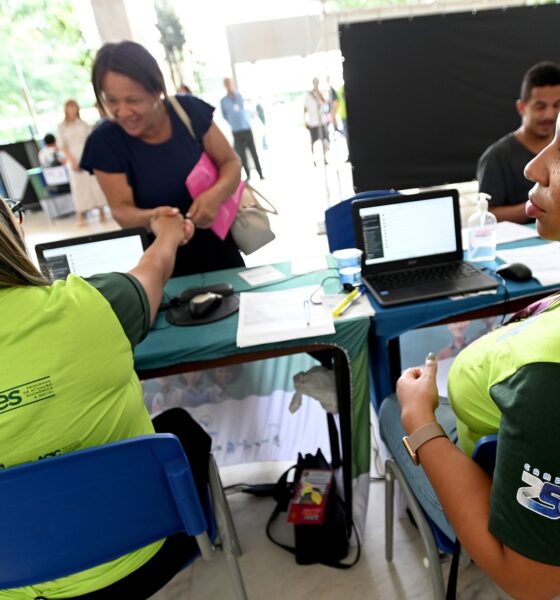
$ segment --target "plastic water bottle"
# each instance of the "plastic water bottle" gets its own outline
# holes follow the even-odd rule
[[[490,195],[483,193],[479,193],[477,204],[477,210],[472,214],[468,220],[468,235],[469,245],[467,255],[467,259],[472,262],[489,261],[495,260],[496,254],[496,229],[497,219],[492,213],[488,211],[488,202]]]

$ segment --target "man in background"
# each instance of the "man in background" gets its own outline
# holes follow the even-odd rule
[[[525,211],[525,204],[528,198],[528,193],[534,184],[524,177],[524,166],[552,141],[557,116],[560,110],[560,66],[551,62],[540,62],[529,69],[525,74],[522,81],[520,97],[516,102],[516,107],[521,119],[521,126],[515,131],[509,133],[486,149],[478,161],[476,174],[480,191],[491,195],[490,208],[499,221],[508,221],[523,223],[528,221]]]
[[[224,84],[227,94],[221,99],[221,109],[223,117],[229,124],[232,130],[234,141],[234,149],[239,156],[247,179],[250,179],[250,170],[247,158],[247,150],[251,154],[255,167],[261,179],[264,179],[251,128],[247,115],[244,108],[244,101],[242,96],[235,88],[231,79],[226,77]]]

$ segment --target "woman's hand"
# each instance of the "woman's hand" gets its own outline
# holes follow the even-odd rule
[[[434,413],[439,403],[439,397],[436,382],[437,362],[432,355],[427,359],[424,368],[416,367],[408,369],[402,374],[397,383],[397,395],[401,408],[401,421],[404,429],[409,434],[425,424],[435,421]]]
[[[191,206],[186,216],[191,219],[195,226],[204,229],[210,228],[212,225],[216,216],[221,203],[221,201],[211,188],[198,196]]]
[[[177,246],[181,246],[187,244],[193,236],[195,229],[193,223],[188,219],[183,218],[178,209],[169,207],[159,207],[154,213],[150,220],[150,225],[153,232],[157,237],[164,236],[168,239],[174,239]],[[172,210],[159,210],[163,208]]]
[[[203,147],[215,164],[219,172],[218,178],[214,185],[197,197],[193,202],[186,216],[192,220],[196,227],[205,229],[211,227],[215,219],[221,204],[233,194],[239,185],[241,164],[239,158],[229,143],[213,122],[203,138]]]

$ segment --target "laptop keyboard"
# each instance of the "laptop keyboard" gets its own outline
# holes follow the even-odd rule
[[[410,287],[419,284],[452,280],[474,276],[481,274],[478,270],[468,263],[453,263],[446,265],[437,265],[426,267],[393,272],[385,274],[372,276],[368,276],[368,279],[374,287],[378,289],[393,290],[405,287]]]

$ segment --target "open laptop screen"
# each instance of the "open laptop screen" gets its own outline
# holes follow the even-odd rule
[[[462,251],[458,243],[457,217],[458,205],[455,189],[446,192],[437,192],[417,194],[408,196],[395,196],[367,201],[357,201],[353,207],[358,214],[359,231],[358,244],[363,244],[364,255],[363,260],[364,267],[382,265],[390,263],[411,264],[418,260],[440,257],[461,259]]]
[[[128,272],[137,265],[148,243],[145,228],[135,228],[97,234],[36,245],[35,248],[40,268],[44,275],[53,280],[58,279],[65,279],[69,274],[73,274],[85,277],[100,273],[113,272]]]

